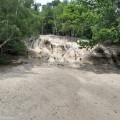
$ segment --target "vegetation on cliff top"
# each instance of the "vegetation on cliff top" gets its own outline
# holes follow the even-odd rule
[[[49,34],[64,35],[83,38],[89,40],[89,43],[80,43],[83,47],[92,46],[96,45],[97,43],[102,42],[108,40],[119,43],[120,41],[120,1],[118,0],[74,0],[70,2],[66,0],[63,0],[63,2],[60,2],[60,0],[55,0],[46,4],[46,5],[37,4],[34,0],[0,0],[0,52],[1,56],[4,54],[21,55],[25,54],[26,48],[22,39],[27,37],[36,36],[40,34]],[[2,60],[2,57],[0,57],[0,60]]]

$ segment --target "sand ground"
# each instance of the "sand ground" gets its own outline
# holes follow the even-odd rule
[[[46,66],[42,65],[38,66],[38,65],[30,67],[25,65],[21,65],[15,67],[9,68],[3,72],[0,73],[0,120],[120,120],[120,74],[116,73],[103,73],[101,74],[93,72],[69,68],[54,66]]]

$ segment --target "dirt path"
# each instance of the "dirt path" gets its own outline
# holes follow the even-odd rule
[[[120,120],[120,75],[114,73],[98,74],[90,72],[83,71],[75,69],[58,67],[36,66],[31,68],[27,67],[27,68],[23,65],[10,69],[6,72],[0,74],[0,120]]]

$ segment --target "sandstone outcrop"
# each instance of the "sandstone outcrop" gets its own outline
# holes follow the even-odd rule
[[[81,47],[75,42],[80,40],[85,41],[87,40],[82,40],[82,39],[67,37],[51,35],[41,35],[38,39],[30,41],[27,44],[28,49],[28,53],[29,57],[33,57],[48,61],[48,62],[52,63],[56,63],[64,65],[68,65],[72,67],[79,68],[81,64],[89,63],[90,64],[111,64],[114,62],[118,62],[120,58],[120,51],[119,47],[109,46],[109,47],[101,45],[98,45],[93,48],[94,49],[86,50],[85,48],[83,49],[78,48]]]

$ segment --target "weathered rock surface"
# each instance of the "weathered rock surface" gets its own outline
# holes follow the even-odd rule
[[[79,49],[79,45],[76,43],[76,39],[77,40],[81,41],[79,40],[86,41],[81,39],[75,38],[67,37],[51,35],[42,35],[36,40],[31,41],[28,45],[28,53],[30,57],[33,57],[38,58],[44,60],[46,60],[51,63],[56,63],[68,65],[72,67],[79,68],[81,64],[85,63],[94,64],[111,64],[114,62],[118,63],[119,60],[117,59],[120,59],[120,51],[119,47],[109,46],[109,47],[101,45],[98,45],[93,48],[94,49],[89,50],[83,49]]]

